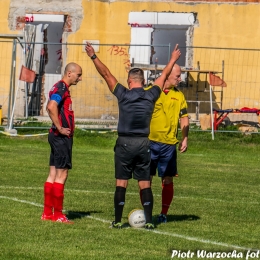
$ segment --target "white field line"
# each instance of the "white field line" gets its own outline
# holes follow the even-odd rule
[[[38,207],[43,207],[43,205],[41,204],[36,203],[27,201],[25,200],[21,200],[17,198],[4,196],[0,196],[1,199],[6,199],[18,202],[32,205]]]
[[[228,244],[214,241],[201,239],[199,238],[181,235],[167,232],[164,232],[156,230],[152,230],[138,229],[138,228],[134,230],[136,230],[150,232],[152,232],[156,234],[169,236],[191,241],[195,241],[200,243],[207,244],[215,245],[225,247],[243,250],[252,250],[257,251],[260,249],[255,249],[243,247],[235,245]],[[4,196],[0,196],[1,199],[6,199],[11,200],[17,202],[24,203],[38,207],[43,207],[43,205],[36,203],[24,200],[18,200],[20,199]],[[90,218],[94,220],[100,221],[104,223],[111,223],[111,221],[110,221],[92,216],[88,216],[88,215],[84,217]]]
[[[114,194],[114,190],[113,192],[103,191],[91,191],[85,190],[69,189],[65,189],[65,192],[74,192],[85,193],[89,193],[108,194]],[[224,202],[228,202],[229,201],[223,200],[215,199],[199,197],[197,198],[185,196],[174,196],[174,199],[193,199],[195,200],[200,199],[208,201]],[[0,189],[9,189],[28,190],[43,190],[43,187],[23,187],[5,186],[0,186]],[[254,204],[258,205],[260,203],[258,202],[252,202],[244,201],[246,202],[240,201],[239,202],[239,203],[244,204]],[[128,195],[138,195],[139,197],[139,193],[137,192],[135,193],[131,192],[127,192]],[[157,196],[155,197],[161,196],[161,194],[153,194],[153,196]]]

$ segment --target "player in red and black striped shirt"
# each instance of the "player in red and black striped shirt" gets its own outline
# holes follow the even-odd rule
[[[77,63],[69,63],[65,68],[64,75],[61,81],[57,82],[52,88],[49,93],[49,100],[47,106],[48,113],[52,121],[52,125],[49,133],[48,140],[51,148],[50,159],[50,168],[49,175],[44,185],[44,209],[41,218],[43,220],[49,220],[66,223],[72,223],[62,212],[63,208],[64,192],[64,188],[68,175],[68,170],[72,168],[72,155],[73,135],[75,126],[74,117],[74,113],[72,109],[72,102],[69,89],[71,85],[75,85],[82,80],[82,69]]]

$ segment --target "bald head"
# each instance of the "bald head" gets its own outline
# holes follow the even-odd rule
[[[64,73],[63,81],[70,86],[72,85],[76,85],[78,82],[82,80],[82,68],[77,64],[73,62],[69,63],[68,63],[65,68]]]
[[[170,74],[165,82],[164,87],[164,89],[169,89],[173,87],[178,85],[180,83],[181,79],[181,69],[179,65],[175,63]]]
[[[179,65],[175,63],[172,69],[172,71],[174,71],[179,70],[181,73],[181,69]]]
[[[67,71],[74,71],[79,67],[81,67],[79,65],[73,62],[69,63],[68,63],[65,68],[64,73],[65,74],[69,72]]]

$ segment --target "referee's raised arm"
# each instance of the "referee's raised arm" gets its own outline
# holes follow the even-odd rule
[[[111,92],[113,92],[114,89],[118,81],[117,80],[111,73],[109,69],[104,65],[96,55],[94,49],[88,41],[85,47],[85,49],[87,54],[92,60],[96,68],[99,73],[105,80]]]
[[[153,85],[157,85],[158,86],[162,89],[164,85],[165,81],[170,74],[174,65],[181,55],[181,53],[179,49],[178,50],[178,45],[177,43],[171,55],[171,59],[170,60],[166,66],[163,70],[160,76],[155,80]]]

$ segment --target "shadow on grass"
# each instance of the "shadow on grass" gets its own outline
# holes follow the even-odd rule
[[[195,215],[167,215],[167,222],[182,221],[195,221],[200,219],[201,218]],[[158,225],[162,223],[157,223],[157,225]],[[157,216],[156,219],[157,221]]]
[[[77,211],[68,211],[67,210],[66,215],[70,220],[76,219],[80,219],[88,216],[91,216],[92,213],[103,213],[100,211],[89,211],[85,212]]]

